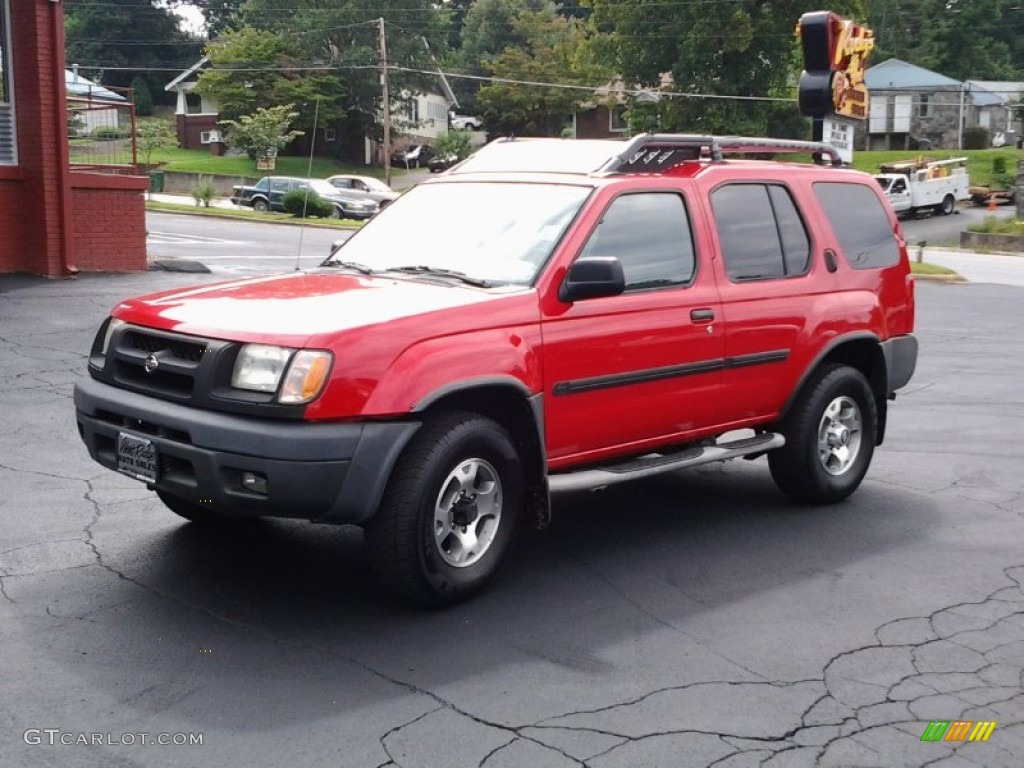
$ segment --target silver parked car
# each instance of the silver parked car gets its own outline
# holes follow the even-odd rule
[[[400,195],[379,179],[373,177],[357,175],[342,174],[330,176],[326,180],[336,188],[341,190],[350,195],[375,201],[381,210]]]

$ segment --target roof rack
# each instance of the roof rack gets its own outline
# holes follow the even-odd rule
[[[683,161],[708,157],[713,161],[721,161],[724,154],[789,153],[810,153],[816,162],[822,164],[824,156],[828,156],[833,166],[843,165],[837,149],[830,145],[818,142],[752,137],[687,135],[683,134],[661,134],[645,133],[632,138],[623,151],[610,159],[598,170],[599,174],[612,174],[636,172],[657,172],[678,164]]]

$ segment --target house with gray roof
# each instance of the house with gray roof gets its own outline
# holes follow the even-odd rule
[[[67,108],[69,113],[69,133],[78,136],[92,135],[98,129],[119,129],[130,130],[131,116],[129,99],[124,95],[92,81],[79,74],[77,66],[64,71]]]
[[[910,150],[936,148],[955,149],[962,148],[963,132],[972,127],[982,126],[992,134],[1006,131],[1012,124],[1011,98],[986,88],[976,81],[960,81],[898,59],[889,59],[865,70],[865,79],[870,95],[869,115],[865,133],[858,137],[859,148],[873,150]]]

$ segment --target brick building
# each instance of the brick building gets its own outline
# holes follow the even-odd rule
[[[128,271],[145,269],[145,178],[124,173],[135,171],[131,165],[120,167],[110,174],[71,166],[64,63],[64,42],[62,4],[48,0],[0,0],[0,272],[29,272],[58,278],[83,271]]]

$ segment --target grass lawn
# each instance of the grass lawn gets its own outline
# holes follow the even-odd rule
[[[880,164],[902,160],[911,160],[922,156],[931,159],[947,159],[955,157],[966,157],[969,180],[972,185],[988,185],[993,179],[993,160],[997,157],[1005,157],[1007,174],[1016,174],[1017,161],[1024,160],[1024,150],[1009,148],[980,150],[940,150],[893,152],[854,152],[853,161],[853,168],[871,173],[877,173]]]
[[[910,264],[912,274],[919,275],[937,275],[952,276],[957,274],[954,270],[944,267],[926,262],[918,262],[911,260]]]
[[[259,178],[267,174],[320,178],[342,173],[354,173],[382,177],[383,169],[362,166],[354,167],[329,158],[314,158],[311,171],[308,157],[277,156],[275,171],[258,171],[254,161],[245,156],[216,156],[205,150],[190,150],[175,148],[153,151],[151,164],[160,164],[160,170],[172,172],[183,172],[240,177]],[[141,155],[138,161],[143,162]]]

